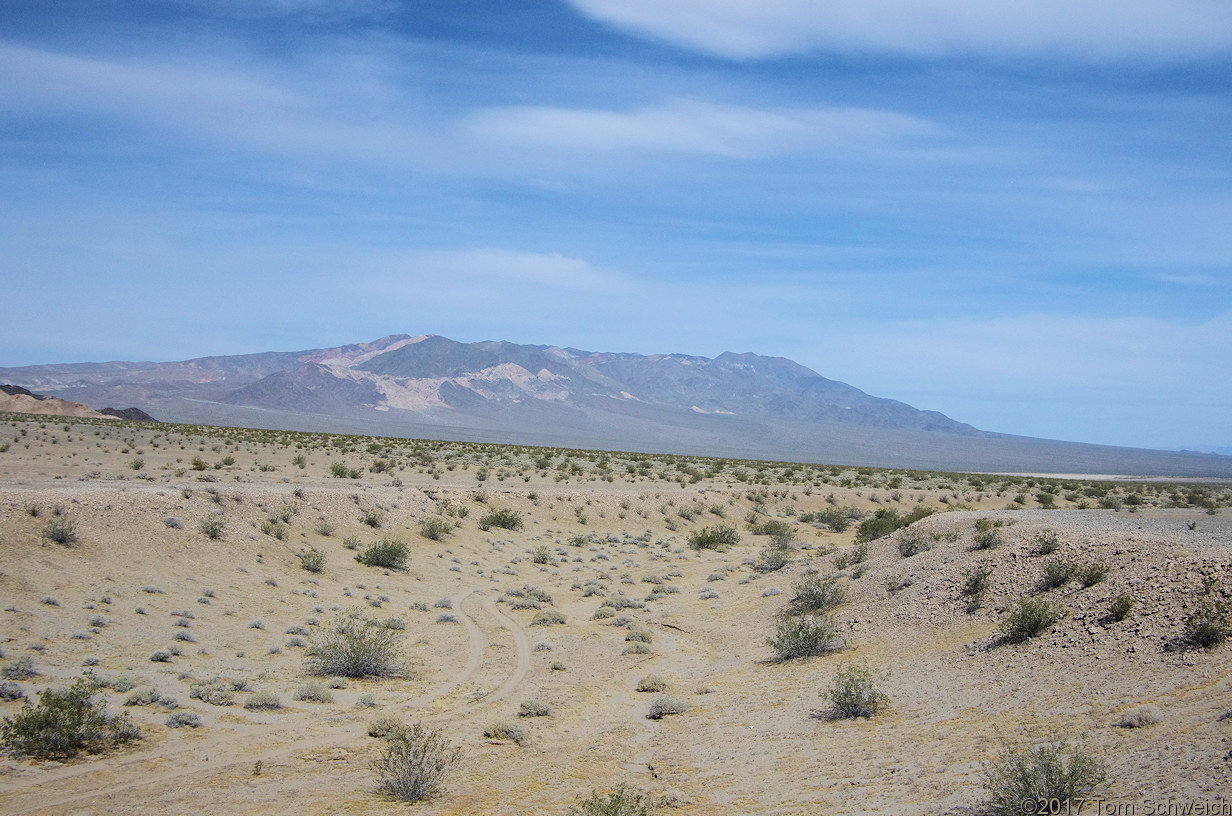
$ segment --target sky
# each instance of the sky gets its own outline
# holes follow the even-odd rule
[[[0,7],[0,366],[108,360],[156,360],[333,346],[405,333],[643,353],[751,352],[791,358],[828,377],[993,431],[1075,441],[1159,448],[1232,448],[1232,5],[1225,0],[863,0],[12,0]]]

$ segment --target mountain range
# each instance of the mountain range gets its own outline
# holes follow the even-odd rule
[[[449,439],[942,470],[1197,476],[1232,476],[1232,457],[1124,448],[1028,438],[983,431],[939,413],[871,395],[784,358],[726,352],[714,358],[676,354],[609,353],[498,341],[464,343],[433,335],[391,335],[372,342],[312,350],[206,357],[176,362],[121,362],[58,364],[0,368],[0,379],[44,394],[89,405],[133,405],[165,421]]]

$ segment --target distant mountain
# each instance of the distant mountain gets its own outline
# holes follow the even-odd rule
[[[375,341],[332,348],[202,358],[177,362],[108,362],[0,368],[0,379],[89,405],[132,404],[170,421],[567,446],[932,469],[1232,476],[1232,461],[1202,454],[1138,450],[1031,439],[981,431],[939,413],[870,395],[783,358],[729,352],[712,359],[678,354],[605,353],[494,341],[463,344],[440,336],[391,335]]]

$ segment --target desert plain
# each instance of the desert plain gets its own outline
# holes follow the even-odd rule
[[[1082,813],[1228,812],[1232,792],[1232,646],[1193,641],[1197,616],[1226,609],[1232,590],[1232,492],[1228,485],[1090,477],[936,473],[6,414],[0,425],[0,666],[24,696],[0,702],[0,717],[15,717],[43,691],[90,673],[110,714],[127,714],[142,736],[105,752],[62,760],[0,758],[0,812],[7,814],[303,813],[562,814],[594,791],[634,785],[677,814],[981,813],[987,764],[1008,751],[1064,738],[1107,765],[1107,781]],[[389,717],[435,729],[462,752],[437,797],[407,806],[378,791],[372,766],[385,743],[370,726]],[[308,652],[350,610],[396,632],[400,667],[391,677],[347,679],[311,675]],[[784,660],[768,642],[808,580],[823,582],[842,599],[828,611],[840,635],[826,654]],[[872,717],[834,718],[827,693],[841,669],[868,668],[884,700]],[[1024,599],[1046,603],[1060,618],[1030,638],[1006,638],[1006,619]],[[405,544],[405,569],[372,567],[357,560],[376,541]],[[647,718],[660,694],[671,695],[680,713]],[[725,529],[731,546],[697,548],[704,532]],[[877,513],[883,519],[920,519],[875,538]],[[524,733],[521,741],[492,735],[502,723]],[[278,708],[245,707],[257,695],[277,698]],[[973,597],[970,577],[981,570],[987,585]],[[1130,609],[1114,616],[1113,601],[1128,597]]]

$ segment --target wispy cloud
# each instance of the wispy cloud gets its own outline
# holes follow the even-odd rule
[[[1181,4],[1170,0],[1085,0],[1079,3],[1056,0],[869,0],[849,4],[800,0],[568,0],[582,14],[640,34],[732,58],[757,58],[819,50],[888,52],[912,55],[982,54],[995,56],[1058,55],[1080,60],[1144,57],[1184,59],[1226,52],[1232,47],[1232,6],[1224,0],[1190,0]]]
[[[402,259],[391,261],[392,265],[402,271],[381,280],[380,286],[399,283],[405,274],[421,281],[434,277],[449,282],[451,287],[464,289],[474,287],[501,288],[520,285],[544,289],[596,294],[622,291],[629,285],[620,275],[598,269],[585,260],[568,257],[558,253],[542,253],[505,249],[461,249],[413,253]]]
[[[470,116],[469,130],[479,138],[573,151],[613,151],[686,153],[737,158],[747,158],[794,152],[806,148],[854,149],[898,144],[910,140],[943,136],[946,130],[935,123],[897,112],[860,108],[760,108],[678,99],[664,104],[625,111],[588,108],[536,107],[488,108]]]

